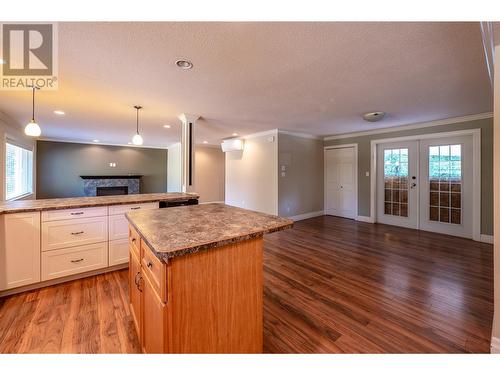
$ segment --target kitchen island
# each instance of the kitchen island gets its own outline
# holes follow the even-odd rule
[[[196,206],[176,207],[166,210],[149,210],[126,213],[129,223],[129,277],[131,310],[143,352],[148,353],[262,353],[263,340],[263,234],[290,228],[294,224],[291,220],[220,204],[205,204]]]

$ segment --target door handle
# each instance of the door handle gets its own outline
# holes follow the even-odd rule
[[[416,183],[412,183],[411,186],[412,189],[418,185]]]

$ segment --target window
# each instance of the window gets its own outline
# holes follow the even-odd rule
[[[403,148],[399,149],[384,149],[384,214],[397,216],[408,217],[408,148]]]
[[[32,151],[16,145],[6,142],[6,200],[10,200],[18,198],[25,195],[31,194],[33,191],[33,153]]]

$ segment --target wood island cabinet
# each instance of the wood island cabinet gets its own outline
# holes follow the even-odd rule
[[[131,310],[135,320],[137,333],[144,353],[261,353],[263,344],[263,241],[261,237],[169,259],[167,263],[159,260],[143,239],[137,240],[139,236],[131,225],[129,231],[130,270],[129,268]],[[141,260],[139,265],[136,258],[137,252]],[[135,246],[140,241],[140,247]]]

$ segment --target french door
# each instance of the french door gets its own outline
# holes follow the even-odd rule
[[[377,221],[382,223],[471,238],[473,233],[472,213],[473,207],[473,183],[472,136],[461,136],[457,137],[426,139],[413,141],[379,144],[377,150],[377,192]]]

